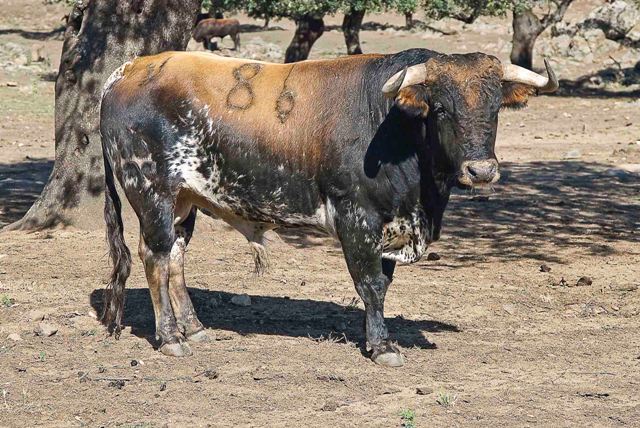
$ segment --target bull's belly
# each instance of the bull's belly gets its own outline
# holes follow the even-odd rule
[[[185,212],[193,205],[197,206],[213,217],[222,219],[240,231],[250,240],[255,231],[266,230],[284,227],[311,230],[336,237],[334,220],[335,212],[333,205],[329,200],[324,201],[316,194],[301,194],[300,189],[290,187],[287,182],[271,185],[262,185],[260,191],[245,192],[241,186],[234,186],[227,183],[220,185],[213,176],[206,177],[193,168],[182,168],[178,176],[182,182],[181,211]],[[251,183],[248,187],[256,187]],[[299,203],[304,200],[304,204]]]
[[[299,186],[283,181],[261,186],[261,191],[248,197],[241,186],[234,186],[232,182],[222,180],[223,172],[216,170],[215,165],[210,166],[210,173],[204,175],[200,167],[203,160],[192,158],[175,163],[169,167],[172,175],[183,183],[184,195],[176,209],[176,222],[187,215],[190,208],[195,205],[212,215],[225,221],[242,233],[251,242],[260,241],[264,231],[281,227],[312,230],[337,238],[335,223],[336,211],[330,199],[323,200],[316,194],[303,194]],[[431,238],[422,208],[416,207],[413,213],[395,219],[384,226],[381,238],[383,258],[390,259],[400,263],[413,263],[419,260],[425,252]],[[292,209],[293,201],[301,198],[311,202],[304,203],[304,209]]]

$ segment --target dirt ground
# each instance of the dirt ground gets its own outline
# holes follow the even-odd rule
[[[363,306],[355,292],[339,248],[327,238],[270,235],[271,269],[264,277],[254,277],[249,247],[241,236],[221,223],[201,216],[187,256],[187,281],[200,318],[217,340],[192,346],[194,356],[172,360],[154,350],[152,309],[142,269],[136,258],[128,285],[124,333],[119,341],[107,336],[95,318],[109,269],[102,219],[95,219],[96,229],[0,233],[0,426],[402,426],[414,411],[414,426],[640,426],[640,185],[636,168],[640,161],[640,105],[637,88],[608,87],[533,99],[528,109],[501,113],[497,150],[504,177],[491,193],[455,193],[445,216],[444,236],[430,248],[442,258],[399,268],[387,298],[386,313],[390,332],[406,356],[406,365],[398,369],[381,368],[367,359],[362,328]],[[0,225],[19,219],[43,187],[53,163],[53,82],[62,44],[55,30],[66,10],[60,5],[43,6],[40,0],[1,0],[0,33]],[[447,52],[482,50],[506,60],[509,49],[508,18],[486,19],[467,27],[448,37],[434,32],[372,29],[362,32],[365,51],[393,52],[409,47],[427,47]],[[292,33],[290,22],[272,23],[284,29],[243,34],[243,50],[236,54],[279,60]],[[561,78],[573,80],[606,67],[600,58],[585,65],[567,58],[553,58]],[[320,39],[312,56],[334,56],[345,52],[341,32],[331,30]],[[403,24],[400,16],[366,16],[365,22]],[[577,1],[568,14],[569,20],[591,7],[594,1]],[[138,228],[130,220],[126,235],[131,248],[136,249]],[[48,338],[33,333],[42,321],[58,331]],[[245,293],[251,296],[251,306],[235,306],[230,298]]]

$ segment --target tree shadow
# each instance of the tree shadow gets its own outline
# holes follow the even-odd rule
[[[286,31],[286,29],[276,25],[271,25],[265,28],[265,27],[261,25],[249,24],[240,24],[240,32],[243,33],[265,32],[274,31]]]
[[[495,192],[490,195],[457,194],[452,197],[444,219],[444,234],[441,244],[459,255],[464,264],[529,259],[561,263],[567,261],[558,253],[565,248],[576,248],[590,255],[611,255],[616,253],[610,244],[623,241],[637,243],[640,239],[640,176],[614,169],[611,165],[588,162],[566,161],[547,161],[526,163],[505,163],[501,165],[503,178],[495,187]]]
[[[0,227],[7,223],[11,223],[21,218],[41,192],[46,183],[54,164],[53,160],[39,159],[35,159],[15,164],[0,164]]]
[[[0,36],[10,34],[17,34],[22,37],[27,39],[44,41],[51,38],[55,38],[61,40],[65,30],[65,26],[61,26],[57,28],[50,31],[28,31],[20,29],[4,29],[0,30]]]
[[[243,307],[233,305],[229,302],[237,294],[198,288],[189,288],[189,293],[199,318],[205,327],[220,330],[232,331],[244,336],[255,334],[297,337],[307,337],[320,341],[329,338],[340,338],[344,336],[348,341],[357,342],[364,350],[364,310],[357,308],[352,308],[331,302],[268,296],[251,296],[252,302],[251,306]],[[404,347],[417,347],[423,349],[432,349],[437,346],[426,339],[424,332],[459,332],[458,326],[431,320],[409,320],[399,316],[386,319],[391,338]],[[148,289],[127,289],[124,319],[124,325],[131,327],[132,334],[145,339],[155,346],[155,325],[152,306]],[[97,313],[101,313],[103,304],[103,289],[96,289],[90,295],[90,303]]]
[[[614,98],[635,98],[640,97],[640,69],[637,64],[635,67],[629,67],[625,68],[617,67],[609,67],[590,74],[584,75],[574,80],[560,79],[560,89],[554,96],[573,97]],[[619,85],[622,89],[616,90],[611,88],[611,85]]]

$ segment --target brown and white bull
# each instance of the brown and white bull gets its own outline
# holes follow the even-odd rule
[[[420,259],[429,243],[439,238],[443,214],[453,186],[476,186],[495,182],[500,177],[494,147],[500,108],[524,106],[530,94],[557,90],[557,81],[547,62],[547,78],[484,54],[446,55],[424,49],[413,49],[390,55],[368,55],[286,64],[276,64],[222,57],[206,53],[169,52],[137,59],[115,71],[105,86],[101,109],[101,127],[105,165],[106,194],[105,215],[114,270],[105,294],[103,322],[118,334],[122,323],[125,282],[130,272],[131,256],[124,242],[120,201],[113,181],[116,176],[139,219],[141,231],[139,251],[146,273],[156,318],[156,332],[162,353],[177,356],[189,354],[188,340],[204,340],[207,335],[192,306],[184,280],[183,255],[191,237],[198,208],[226,221],[246,237],[255,251],[256,269],[261,270],[265,261],[264,232],[278,228],[313,228],[330,234],[340,241],[349,271],[366,310],[366,336],[374,362],[389,366],[403,365],[403,357],[390,340],[383,315],[384,301],[397,262],[411,263]]]

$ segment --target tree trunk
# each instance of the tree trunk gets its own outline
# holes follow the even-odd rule
[[[406,12],[404,13],[405,19],[405,25],[407,29],[412,29],[413,27],[413,13],[411,12]]]
[[[68,18],[65,34],[60,67],[55,87],[55,164],[47,184],[39,197],[21,220],[8,226],[9,229],[37,229],[61,224],[92,228],[101,223],[103,201],[97,197],[103,193],[104,177],[101,141],[99,133],[99,110],[102,88],[106,79],[117,67],[137,56],[151,54],[167,50],[183,50],[187,46],[202,0],[78,0]]]
[[[311,49],[316,40],[324,33],[324,24],[322,16],[304,15],[299,17],[295,18],[296,26],[296,30],[294,36],[287,49],[285,55],[285,63],[295,62],[304,60],[308,58]]]
[[[534,13],[530,10],[517,11],[513,10],[513,34],[512,49],[510,57],[512,63],[531,70],[533,63],[533,51],[536,39],[543,31],[544,27]]]
[[[344,17],[342,27],[347,48],[348,55],[362,54],[359,38],[359,34],[363,19],[365,14],[365,10],[359,11],[351,9]]]
[[[270,17],[268,16],[267,15],[264,19],[264,24],[263,28],[266,29],[268,29],[270,21]]]

